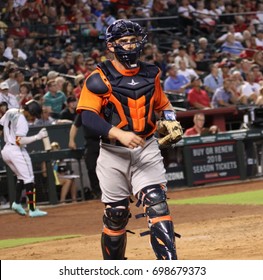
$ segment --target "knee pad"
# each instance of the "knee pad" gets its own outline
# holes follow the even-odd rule
[[[106,204],[105,210],[104,211],[103,222],[106,227],[107,228],[114,231],[119,231],[125,228],[131,215],[130,216],[129,201],[130,200],[127,199],[120,201],[119,202]]]
[[[139,193],[138,198],[139,204],[143,203],[142,204],[145,212],[144,216],[148,216],[150,219],[162,216],[165,216],[170,214],[168,206],[166,200],[167,199],[165,189],[160,185],[154,185],[143,188]]]

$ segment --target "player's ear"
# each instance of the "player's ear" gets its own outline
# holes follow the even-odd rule
[[[112,42],[108,42],[107,45],[107,47],[110,52],[114,52],[114,47]]]

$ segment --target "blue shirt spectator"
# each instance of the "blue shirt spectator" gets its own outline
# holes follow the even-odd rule
[[[164,91],[168,91],[176,93],[184,93],[186,88],[189,84],[188,80],[182,75],[178,74],[177,75],[177,70],[174,65],[168,65],[167,68],[168,77],[164,80]]]
[[[236,41],[234,35],[232,33],[228,33],[226,41],[221,47],[221,52],[229,54],[235,56],[239,56],[244,49],[244,46],[238,41]]]
[[[216,90],[220,87],[222,87],[223,83],[224,79],[223,81],[222,73],[218,70],[218,66],[214,64],[212,65],[211,66],[211,70],[209,75],[207,75],[204,79],[204,85],[206,90],[210,96],[212,96]]]
[[[212,98],[212,107],[215,108],[222,107],[226,107],[231,106],[237,104],[237,101],[238,99],[233,89],[232,88],[232,80],[230,79],[225,79],[224,82],[223,86],[217,89]]]

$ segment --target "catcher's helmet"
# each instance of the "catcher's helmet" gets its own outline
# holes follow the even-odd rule
[[[106,33],[106,43],[113,42],[118,39],[127,36],[136,36],[137,40],[134,44],[137,46],[133,49],[129,50],[124,49],[121,45],[117,44],[113,45],[114,49],[114,53],[119,62],[123,64],[127,68],[132,68],[137,67],[137,61],[140,56],[141,52],[146,41],[147,34],[143,32],[142,27],[137,23],[133,22],[129,20],[119,19],[121,20],[117,20],[107,28]]]
[[[42,108],[40,104],[35,100],[32,99],[25,103],[24,108],[24,110],[29,112],[30,114],[31,115],[39,119],[40,117],[41,119]]]

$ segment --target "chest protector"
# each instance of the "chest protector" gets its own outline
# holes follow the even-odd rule
[[[155,87],[155,79],[158,73],[158,69],[156,66],[144,63],[140,63],[140,71],[134,76],[124,76],[114,68],[110,61],[105,61],[99,65],[99,66],[109,81],[112,87],[112,93],[109,98],[109,100],[103,112],[105,120],[113,125],[126,131],[132,131],[138,135],[147,137],[155,131],[155,127],[156,119],[154,111],[154,98],[153,98]]]

